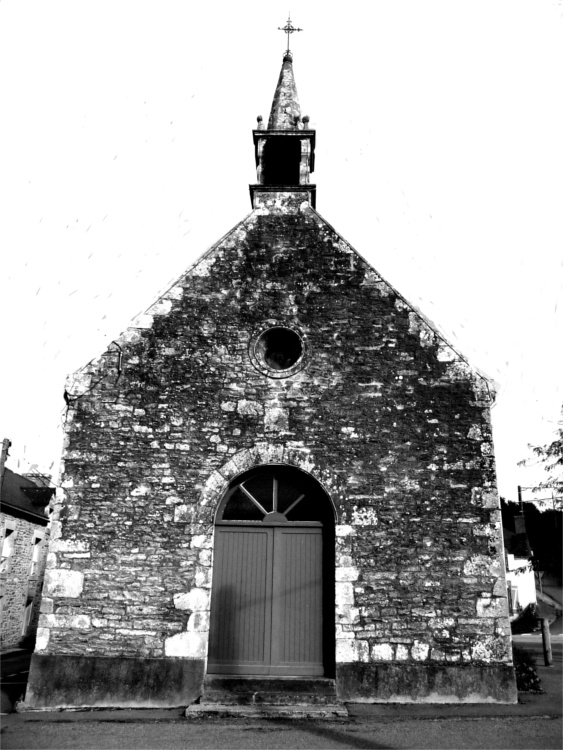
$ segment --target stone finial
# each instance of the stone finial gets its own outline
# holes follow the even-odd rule
[[[257,118],[257,129],[259,130],[264,129],[264,126],[263,119],[262,115],[258,115]]]

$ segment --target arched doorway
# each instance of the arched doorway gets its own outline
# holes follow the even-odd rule
[[[290,466],[270,465],[247,471],[232,482],[219,506],[216,520],[208,665],[208,674],[223,674],[314,676],[334,676],[334,514],[331,502],[319,483],[303,471]]]

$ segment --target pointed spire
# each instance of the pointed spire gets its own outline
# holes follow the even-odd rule
[[[268,125],[268,129],[294,130],[298,128],[298,123],[301,117],[301,113],[293,71],[291,52],[287,51],[284,56],[281,71],[272,104]]]

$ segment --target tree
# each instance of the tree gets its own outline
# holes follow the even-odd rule
[[[563,512],[552,507],[543,506],[539,509],[534,501],[524,501],[521,506],[513,502],[508,502],[501,497],[502,526],[511,531],[516,531],[515,519],[523,514],[525,518],[526,535],[533,552],[532,560],[534,569],[549,572],[560,581],[563,555],[563,538],[561,534],[563,516]],[[521,547],[519,557],[526,557],[525,547]],[[522,544],[522,541],[515,540],[515,544]]]
[[[563,407],[562,414],[556,432],[556,437],[551,443],[541,446],[528,445],[532,452],[543,466],[549,477],[531,490],[536,493],[541,492],[552,491],[553,501],[553,508],[563,509]],[[529,465],[529,459],[524,459],[517,465]]]

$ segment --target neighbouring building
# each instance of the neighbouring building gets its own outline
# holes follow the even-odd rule
[[[527,535],[524,514],[513,516],[513,530],[503,526],[503,531],[505,554],[505,564],[509,604],[509,615],[511,620],[516,619],[528,605],[537,605],[535,575],[532,563],[533,555]]]
[[[281,696],[301,679],[307,690],[323,689],[337,701],[516,702],[490,412],[492,386],[316,212],[313,183],[315,135],[299,106],[290,53],[285,53],[268,123],[259,118],[254,138],[258,182],[250,186],[252,210],[114,342],[69,381],[63,489],[55,514],[40,625],[26,700],[28,707],[103,706],[181,706],[251,684],[259,696],[273,677]]]
[[[55,490],[41,477],[20,475],[5,467],[5,457],[10,442],[4,439],[1,469],[0,493],[0,647],[2,651],[10,650],[30,641],[36,633],[39,615],[39,609],[46,559],[49,521],[47,508]]]

